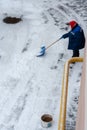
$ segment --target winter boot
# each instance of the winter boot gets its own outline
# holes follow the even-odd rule
[[[79,57],[79,50],[73,50],[73,56],[71,57]]]

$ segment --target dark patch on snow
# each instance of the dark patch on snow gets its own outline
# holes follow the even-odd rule
[[[80,82],[79,78],[76,82]]]
[[[26,43],[26,45],[22,50],[21,52],[23,53],[28,50],[29,43]]]
[[[10,17],[5,17],[3,20],[4,23],[9,24],[15,24],[23,20],[20,18],[14,17],[8,16]]]
[[[73,101],[77,102],[78,104],[78,98],[80,97],[74,97]]]
[[[71,69],[74,67],[72,66],[68,67]]]
[[[45,4],[47,1],[44,1]]]
[[[79,73],[78,77],[81,77],[82,73]]]
[[[62,27],[59,29],[67,31],[68,29],[68,27]]]
[[[53,8],[50,8],[47,10],[51,16],[54,20],[55,24],[53,25],[59,26],[59,20],[57,16],[59,12],[57,12],[59,11]]]
[[[69,69],[70,73],[69,71],[69,76],[73,75],[72,74],[73,69],[75,65],[75,62],[74,62],[70,64],[69,67],[70,71]]]
[[[60,53],[59,56],[57,63],[58,65],[59,63],[59,61],[60,63],[64,55],[64,53]],[[49,68],[53,70],[54,68],[55,70],[59,67],[56,65],[52,66]]]
[[[56,65],[49,68],[51,69],[54,70],[52,69],[57,69],[58,67]]]
[[[14,125],[9,125],[5,126],[4,124],[0,124],[0,130],[14,130]]]
[[[0,39],[1,40],[5,39],[4,38],[4,37],[3,35]]]
[[[7,13],[3,13],[3,15],[7,16],[8,14]]]
[[[54,8],[49,8],[48,11],[49,12],[51,16],[53,16],[55,12]]]
[[[14,130],[14,125],[12,125],[8,127],[7,130]]]
[[[22,51],[23,54],[25,51],[27,51],[27,48],[25,46]]]
[[[64,53],[60,53],[59,55],[60,59],[62,59],[64,55]]]
[[[59,56],[57,63],[59,63],[63,57],[64,55],[64,53],[60,53]]]
[[[70,16],[70,14],[68,10],[64,7],[62,5],[58,5],[58,8],[61,10],[69,16]]]
[[[42,18],[44,19],[44,23],[47,24],[49,20],[48,20],[47,16],[43,13],[42,14]]]

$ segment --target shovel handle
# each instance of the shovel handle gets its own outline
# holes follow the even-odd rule
[[[59,39],[49,45],[46,49],[46,50],[56,43],[63,38],[59,38]]]

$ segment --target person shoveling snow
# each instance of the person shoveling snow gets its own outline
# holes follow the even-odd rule
[[[61,36],[63,37],[61,37],[54,42],[49,45],[48,47],[42,46],[41,45],[41,50],[39,54],[36,56],[39,57],[44,55],[46,50],[56,43],[60,40],[64,38],[65,40],[65,38],[69,38],[69,42],[68,47],[69,50],[73,50],[73,54],[72,57],[79,57],[79,50],[84,48],[85,46],[85,36],[83,30],[76,21],[72,20],[74,21],[71,21],[65,24],[71,27],[71,31],[70,31],[67,33],[63,35]]]
[[[79,50],[84,48],[85,44],[85,38],[83,30],[76,21],[72,20],[74,21],[71,21],[67,23],[66,24],[71,27],[71,31],[61,36],[63,37],[61,38],[65,38],[63,39],[68,38],[69,38],[69,42],[68,47],[69,50],[73,50],[73,54],[72,57],[79,57]]]

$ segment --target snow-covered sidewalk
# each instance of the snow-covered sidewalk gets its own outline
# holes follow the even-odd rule
[[[52,47],[48,49],[45,56],[39,58],[35,57],[39,50],[41,45],[43,44],[47,46],[52,42],[58,39],[62,34],[66,32],[64,29],[65,25],[65,22],[73,18],[79,21],[80,18],[72,9],[67,11],[68,7],[61,2],[61,3],[55,0],[55,3],[51,1],[32,0],[32,2],[28,0],[1,0],[0,3],[0,130],[42,130],[46,128],[42,128],[41,123],[40,117],[45,113],[50,113],[53,117],[53,124],[50,130],[57,130],[58,126],[58,122],[59,110],[61,90],[63,70],[64,64],[67,59],[71,57],[72,52],[67,50],[67,44],[68,40],[62,40],[60,41]],[[7,24],[3,23],[2,19],[8,15],[18,17],[22,16],[22,21],[16,24]],[[81,65],[76,64],[75,69],[72,70],[72,73],[77,73],[76,76],[75,85],[79,83],[76,83],[79,78],[78,74],[80,73],[81,69]],[[73,82],[73,77],[75,74],[71,77],[71,82]],[[83,51],[81,51],[81,55],[83,55]],[[84,21],[81,21],[82,26]],[[73,92],[72,88],[71,89]]]

